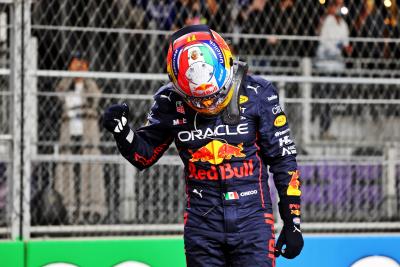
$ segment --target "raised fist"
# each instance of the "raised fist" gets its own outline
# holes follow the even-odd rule
[[[129,108],[127,104],[123,103],[124,104],[115,104],[111,106],[106,109],[103,115],[103,126],[109,131],[115,135],[119,135],[125,133],[125,137],[129,131],[130,129],[127,123],[128,121]]]

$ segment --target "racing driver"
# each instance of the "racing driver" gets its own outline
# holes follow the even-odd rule
[[[279,255],[291,259],[299,255],[303,246],[303,239],[300,229],[300,183],[296,160],[296,148],[291,136],[286,116],[280,105],[277,90],[270,82],[259,77],[247,74],[247,64],[234,60],[229,48],[221,36],[206,25],[192,25],[180,29],[171,36],[167,60],[167,70],[170,81],[156,92],[146,125],[134,130],[128,124],[129,107],[125,104],[116,104],[109,107],[103,115],[103,126],[113,134],[120,152],[129,162],[141,170],[152,166],[174,141],[184,165],[187,200],[187,205],[184,217],[184,237],[187,266],[258,266],[275,266],[275,257]],[[275,246],[274,221],[268,179],[268,166],[279,194],[279,212],[284,224]]]

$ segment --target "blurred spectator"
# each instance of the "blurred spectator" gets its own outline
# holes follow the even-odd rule
[[[270,18],[270,23],[274,26],[271,30],[271,34],[284,35],[312,36],[316,35],[316,26],[320,19],[319,9],[307,10],[307,15],[304,16],[305,1],[293,0],[280,0]],[[302,57],[314,55],[316,48],[316,43],[308,40],[278,40],[275,44],[273,38],[268,41],[270,45],[275,45],[277,48],[275,52],[277,55],[281,55]],[[277,0],[272,2],[278,2]]]
[[[79,78],[63,78],[57,86],[56,92],[63,93],[60,97],[63,108],[62,118],[60,133],[60,154],[65,155],[73,154],[96,155],[100,155],[99,147],[100,135],[98,123],[99,118],[97,111],[98,103],[101,92],[93,79]],[[106,214],[106,206],[105,189],[102,166],[98,164],[84,162],[75,165],[72,163],[61,163],[56,166],[55,189],[62,194],[67,210],[69,217],[74,221],[88,221],[93,223],[101,220]],[[88,61],[84,59],[78,54],[73,56],[69,66],[69,71],[88,71]],[[90,93],[90,97],[85,95]]]
[[[214,0],[180,0],[178,8],[179,8],[179,16],[177,19],[174,30],[176,30],[185,26],[189,25],[204,24],[208,24],[208,20],[212,18],[217,15],[222,15],[221,13],[217,13],[219,9],[219,4]],[[219,25],[213,25],[215,30],[219,28]]]
[[[238,15],[237,21],[241,26],[236,27],[235,31],[242,32],[252,34],[266,34],[267,26],[265,22],[265,8],[267,1],[265,0],[254,0],[250,2],[238,3],[240,4],[236,7],[241,9]],[[266,54],[265,47],[266,49],[266,41],[261,39],[249,39],[241,39],[239,44],[236,48],[237,52],[242,55],[260,55],[261,53]]]
[[[202,13],[202,5],[199,0],[181,0],[182,7],[181,9],[181,13],[180,13],[184,19],[183,18],[184,24],[185,26],[190,25],[202,24],[206,24],[207,22],[205,18]]]
[[[268,27],[269,29],[267,33],[271,34],[282,35],[290,35],[299,34],[294,32],[294,28],[292,24],[285,22],[292,21],[296,16],[295,9],[293,0],[282,0],[278,1],[274,1],[275,5],[268,8],[269,12],[269,16],[270,22]],[[289,43],[284,40],[283,41],[276,38],[268,38],[268,45],[275,45],[279,42]],[[290,52],[285,45],[284,46],[280,46],[282,51],[278,52],[278,54],[284,54]],[[270,3],[271,6],[274,3]]]
[[[317,55],[316,66],[319,71],[328,72],[330,76],[344,71],[345,69],[344,55],[350,55],[352,52],[352,48],[349,42],[349,28],[346,22],[342,16],[348,12],[347,8],[343,4],[343,0],[332,0],[328,5],[327,10],[327,14],[322,22],[320,32],[320,42],[317,51]],[[313,107],[313,117],[319,116],[319,130],[320,138],[326,140],[331,140],[336,138],[330,134],[330,128],[332,121],[332,109],[330,104],[315,104]],[[318,98],[330,98],[335,97],[336,85],[328,84],[319,84],[313,92],[313,97]]]
[[[148,23],[147,27],[152,29],[163,30],[175,30],[183,27],[187,25],[202,24],[206,24],[207,20],[208,14],[216,14],[218,7],[216,0],[209,0],[205,1],[201,0],[167,0],[155,1],[149,0],[147,1],[142,1],[142,5],[146,12],[146,18]]]
[[[31,221],[32,225],[60,225],[68,223],[67,219],[67,212],[61,194],[55,190],[51,184],[49,184],[38,191],[34,196],[31,201]]]
[[[390,9],[390,13],[387,20],[386,19],[385,24],[387,21],[388,27],[388,37],[391,38],[396,39],[400,39],[400,6],[400,2],[398,1],[397,3],[393,3],[392,7]],[[398,43],[392,42],[388,44],[388,53],[385,55],[389,58],[400,58],[400,46]],[[394,67],[395,67],[393,63],[391,70]]]
[[[167,31],[176,28],[177,23],[180,20],[182,9],[180,1],[170,0],[162,0],[158,1],[152,0],[142,0],[141,3],[142,7],[145,11],[145,24],[147,29],[158,31]],[[167,44],[168,36],[161,34],[144,34],[139,44],[135,44],[134,48],[137,52],[137,45],[140,45],[143,51],[152,51],[151,56],[154,60],[149,60],[142,63],[140,61],[138,65],[142,65],[142,69],[146,72],[160,72],[160,66],[165,66],[163,54],[167,52]],[[142,58],[141,54],[135,58]]]
[[[257,38],[244,39],[239,46],[241,49],[240,54],[268,56],[268,60],[261,58],[253,58],[255,66],[278,66],[282,67],[291,66],[295,66],[297,60],[292,57],[301,57],[308,56],[314,53],[313,43],[309,41],[288,39],[286,36],[300,35],[314,35],[314,30],[310,30],[310,21],[314,21],[318,16],[318,12],[311,11],[308,15],[308,20],[300,21],[304,16],[303,12],[304,8],[304,2],[293,0],[268,1],[262,0],[254,0],[242,7],[243,11],[239,14],[238,21],[242,25],[235,28],[237,32],[242,31],[246,33],[257,34],[276,35],[278,36],[270,36],[266,38]],[[249,60],[250,65],[254,64]]]
[[[301,14],[304,3],[299,3],[294,0],[281,0],[279,1],[273,1],[268,4],[267,11],[269,22],[266,27],[267,29],[267,34],[290,36],[291,35],[305,35],[308,28],[302,24],[296,23],[302,16]],[[270,47],[271,54],[282,57],[277,63],[272,62],[272,65],[277,65],[286,66],[291,64],[288,56],[292,56],[303,57],[308,54],[312,47],[311,43],[305,41],[281,39],[274,37],[270,37],[266,46]],[[309,20],[312,20],[314,12],[309,12]],[[297,25],[302,25],[302,27],[298,27]]]
[[[328,6],[327,11],[327,15],[323,21],[320,33],[320,43],[317,52],[317,68],[328,71],[343,71],[345,68],[345,64],[343,58],[343,53],[350,54],[352,49],[349,43],[349,29],[347,23],[342,17],[343,0],[333,0]]]
[[[179,1],[169,0],[161,0],[157,1],[151,0],[142,0],[141,3],[146,12],[147,27],[151,29],[164,30],[170,30],[173,26],[179,13],[179,8],[177,2]]]
[[[358,37],[362,37],[381,38],[388,37],[388,28],[385,22],[384,15],[383,17],[382,12],[386,9],[382,8],[379,8],[375,2],[375,0],[364,0],[361,10],[354,24],[355,36]],[[386,48],[385,43],[381,42],[362,42],[356,43],[355,52],[357,57],[368,58],[383,58]]]
[[[218,32],[223,33],[229,33],[233,31],[234,21],[232,18],[233,14],[234,1],[226,0],[218,0],[220,1],[212,0],[207,0],[207,11],[205,15],[207,19],[207,23],[210,27],[212,29]]]

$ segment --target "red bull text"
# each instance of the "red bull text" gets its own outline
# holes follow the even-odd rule
[[[254,175],[253,173],[254,169],[253,162],[254,161],[250,160],[248,161],[244,161],[238,166],[233,166],[229,163],[222,164],[217,166],[211,165],[209,169],[200,168],[190,161],[188,166],[189,168],[189,178],[199,180],[218,180],[219,175],[222,180],[236,178],[240,178]]]

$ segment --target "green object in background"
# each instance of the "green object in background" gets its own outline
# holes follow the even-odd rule
[[[0,266],[3,267],[24,267],[24,243],[21,241],[3,241],[5,242],[0,242]]]
[[[60,240],[30,241],[26,243],[26,249],[27,253],[26,258],[26,267],[40,267],[52,263],[67,263],[82,267],[112,267],[126,261],[132,261],[141,262],[152,267],[186,267],[184,252],[183,238],[168,239],[141,239],[119,240]]]

